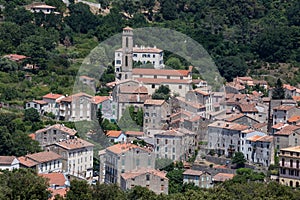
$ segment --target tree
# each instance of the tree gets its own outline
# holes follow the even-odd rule
[[[113,184],[96,184],[96,185],[92,187],[92,199],[110,200],[112,199],[116,200],[120,200],[124,199],[125,193],[117,186],[119,185]]]
[[[24,119],[26,121],[35,122],[39,122],[40,120],[40,116],[37,110],[33,108],[30,108],[25,110]]]
[[[285,93],[281,79],[279,77],[279,80],[278,78],[274,89],[273,90],[272,95],[272,99],[284,99],[285,97]]]
[[[42,177],[37,175],[32,169],[17,169],[19,170],[9,171],[4,171],[4,172],[0,174],[0,186],[4,185],[8,188],[6,196],[5,200],[6,199],[21,199],[25,200],[38,199],[48,199],[50,195],[50,191],[46,189],[49,187],[48,181]]]
[[[157,99],[168,100],[170,97],[170,90],[168,86],[161,85],[152,95],[152,99]]]
[[[66,200],[88,200],[92,199],[92,190],[87,181],[78,180],[74,179],[76,180],[72,180],[70,184],[70,191],[69,189],[66,195]]]
[[[244,154],[241,152],[236,152],[233,157],[232,159],[232,163],[237,165],[235,166],[238,168],[244,167],[246,161],[244,157]]]

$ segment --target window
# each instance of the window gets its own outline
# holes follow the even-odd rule
[[[168,74],[167,79],[170,79],[170,76]]]
[[[152,88],[155,88],[155,84],[152,84]]]
[[[161,191],[165,190],[164,189],[164,185],[161,185]]]
[[[159,144],[159,139],[157,139],[157,144]]]
[[[128,37],[126,37],[126,44],[125,44],[127,48],[128,46],[128,42],[129,44],[128,39]]]
[[[127,68],[128,64],[128,56],[125,56],[125,65]]]
[[[177,86],[180,88],[178,89],[182,89],[182,85]]]
[[[166,146],[165,148],[165,152],[168,152],[168,148]]]
[[[148,174],[146,174],[146,181],[149,181],[150,179],[150,175]]]
[[[157,75],[154,75],[154,79],[157,79]]]
[[[121,60],[116,60],[116,64],[121,64]],[[118,71],[118,70],[117,69],[117,71]]]
[[[165,140],[165,144],[168,144],[168,140],[166,138]]]
[[[133,57],[137,57],[137,54],[133,54]]]
[[[173,147],[172,150],[173,153],[175,153],[175,147]]]

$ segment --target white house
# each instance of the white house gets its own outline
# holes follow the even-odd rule
[[[25,109],[33,108],[37,110],[39,114],[44,114],[45,110],[47,110],[48,104],[48,103],[42,100],[31,100],[33,101],[28,101],[26,104]]]
[[[125,133],[123,131],[119,131],[111,130],[112,131],[108,131],[107,134],[106,134],[110,142],[114,143],[121,142],[126,142],[127,137]]]
[[[14,156],[0,156],[0,170],[7,170],[12,171],[14,169],[18,169],[19,167],[19,160]]]

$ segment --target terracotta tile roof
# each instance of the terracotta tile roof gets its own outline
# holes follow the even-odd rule
[[[226,86],[234,88],[238,90],[244,90],[245,88],[245,86],[241,85],[242,84],[232,82],[228,82],[227,84],[226,82]]]
[[[145,134],[143,132],[135,131],[126,131],[125,134],[129,136],[142,136]]]
[[[140,94],[140,93],[144,94],[148,94],[148,89],[144,86],[135,86],[121,85],[120,88],[120,92],[123,93],[136,94]]]
[[[120,144],[116,144],[107,148],[107,150],[112,152],[116,154],[121,154],[122,152],[126,152],[133,149],[139,149],[143,151],[150,152],[152,152],[148,149],[146,149],[138,146],[134,144],[128,143],[121,144],[119,143]]]
[[[189,169],[185,170],[183,173],[183,175],[187,175],[200,176],[205,173],[205,172],[197,170]]]
[[[139,68],[135,68],[132,70],[132,74],[135,75],[156,75],[161,76],[159,75],[165,76],[169,75],[170,76],[188,76],[190,72],[189,70],[181,70],[163,69],[153,69]]]
[[[201,90],[199,89],[195,89],[194,92],[200,94],[204,96],[209,96],[209,93]]]
[[[246,139],[247,140],[253,142],[255,142],[261,138],[263,136],[255,135]]]
[[[147,99],[144,103],[144,105],[158,105],[158,106],[162,105],[165,101],[166,100],[161,100],[151,99]]]
[[[64,102],[71,102],[75,99],[80,97],[85,96],[89,98],[92,98],[92,96],[82,92],[76,94],[74,94],[70,96],[64,98],[59,101]]]
[[[300,153],[300,146],[292,146],[294,147],[289,147],[280,149],[280,151],[288,151]]]
[[[161,136],[168,136],[177,137],[181,137],[185,135],[185,134],[174,129],[171,130],[163,131],[159,133],[154,134],[154,137]]]
[[[283,105],[279,105],[281,106],[274,107],[273,110],[287,111],[291,109],[295,108],[295,106]]]
[[[198,103],[187,101],[186,100],[184,97],[175,97],[180,101],[178,102],[184,103],[188,105],[197,109],[205,108],[205,106],[199,103]]]
[[[92,103],[97,104],[99,104],[105,101],[110,99],[110,97],[108,96],[94,96],[92,99]]]
[[[203,119],[203,117],[199,115],[197,115],[189,119],[186,119],[191,122],[196,122],[202,119]]]
[[[283,88],[291,91],[298,89],[297,88],[288,84],[283,84]]]
[[[123,29],[123,30],[132,31],[133,29],[131,27],[127,26],[124,28]]]
[[[106,135],[109,137],[116,138],[118,138],[122,133],[122,131],[119,131],[111,130],[109,131],[108,131]]]
[[[291,134],[296,130],[300,129],[300,127],[298,126],[292,125],[289,125],[282,127],[281,130],[274,133],[276,135],[289,135]]]
[[[258,111],[256,107],[255,108],[255,104],[240,104],[239,106],[241,110],[241,112],[245,112],[250,113],[248,112],[253,112],[257,113]]]
[[[36,153],[32,154],[29,154],[24,157],[26,157],[36,162],[41,163],[49,162],[49,161],[61,159],[63,157],[58,154],[54,152],[50,151],[45,151],[43,152]]]
[[[148,174],[152,174],[166,180],[168,180],[167,176],[166,178],[166,174],[165,172],[154,169],[141,168],[141,169],[136,170],[128,172],[123,173],[122,172],[121,177],[126,180],[129,179],[135,178],[141,175]]]
[[[265,142],[273,142],[274,138],[275,137],[271,136],[266,135],[261,137],[256,141]]]
[[[68,134],[68,135],[73,136],[77,133],[77,131],[73,129],[71,129],[67,127],[62,124],[54,124],[56,125],[49,126],[42,129],[36,131],[35,134],[40,133],[42,133],[52,129],[60,130],[61,131]]]
[[[241,131],[244,130],[248,129],[250,127],[243,125],[239,124],[230,122],[219,121],[215,121],[217,122],[214,122],[208,125],[210,127],[216,127],[224,129],[233,130]]]
[[[63,97],[63,95],[61,94],[57,94],[49,93],[45,95],[44,94],[43,98],[52,99],[57,99],[61,97]]]
[[[39,164],[39,163],[26,157],[27,156],[21,156],[23,157],[18,157],[18,161],[19,159],[20,164],[30,168]]]
[[[24,59],[29,58],[29,57],[23,55],[13,54],[9,54],[2,57],[7,58],[13,61],[20,61]]]
[[[232,179],[234,176],[234,174],[224,173],[220,173],[216,174],[213,178],[213,181],[221,182],[225,182],[224,181]]]
[[[12,164],[12,163],[16,157],[14,156],[0,156],[0,165],[8,165]]]
[[[66,181],[66,179],[64,175],[65,174],[60,173],[52,172],[54,173],[43,174],[39,174],[39,176],[43,176],[42,177],[47,179],[50,181],[48,182],[50,186],[53,185],[60,186],[64,186]]]
[[[56,189],[51,188],[47,189],[51,191],[51,198],[48,200],[54,200],[56,195],[58,195],[62,197],[65,197],[67,192],[68,188],[60,188]]]
[[[87,147],[92,147],[95,145],[87,141],[80,138],[74,138],[76,139],[71,139],[65,140],[57,143],[55,144],[61,147],[68,150],[77,149]]]
[[[126,102],[126,103],[130,102],[139,103],[137,102],[142,103],[146,100],[152,97],[150,96],[152,95],[144,94],[134,94],[130,95],[126,94],[120,94],[118,99],[119,103]]]
[[[191,84],[192,81],[191,80],[181,79],[170,79],[156,78],[158,79],[150,78],[137,78],[135,79],[142,83],[149,84],[161,84],[165,83],[174,84]]]
[[[300,96],[293,96],[293,98],[292,96],[293,100],[297,102],[300,101]]]
[[[93,80],[96,80],[94,78],[87,76],[83,75],[78,78],[82,79]]]
[[[234,114],[225,119],[225,121],[230,122],[232,122],[238,119],[244,117],[242,116],[246,116],[245,115],[241,113],[239,114]]]
[[[160,49],[159,48],[151,47],[133,47],[133,53],[160,53],[164,51]]]
[[[258,124],[254,124],[251,126],[255,129],[259,129],[264,127],[268,125],[267,123],[256,123]]]
[[[32,134],[29,134],[29,136],[32,140],[36,140],[34,139],[36,138],[34,133],[30,133]]]
[[[288,122],[291,123],[300,121],[300,117],[298,114],[297,116],[293,116],[288,119]]]
[[[237,77],[237,79],[239,79],[243,81],[252,81],[254,80],[250,77]]]
[[[278,130],[285,126],[286,126],[288,125],[282,122],[281,122],[279,123],[278,123],[272,126],[273,129],[277,129]]]
[[[30,7],[32,8],[36,8],[41,9],[45,8],[46,9],[55,9],[56,7],[48,5],[37,5]]]
[[[32,102],[42,105],[44,105],[48,104],[46,101],[42,100],[32,100]]]

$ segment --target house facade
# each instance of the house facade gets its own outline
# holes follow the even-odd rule
[[[12,171],[14,169],[18,169],[19,167],[19,160],[14,156],[0,156],[0,170],[7,170]]]
[[[208,188],[212,187],[212,177],[210,173],[204,171],[200,171],[191,169],[188,169],[183,172],[183,183],[189,184],[187,183],[192,183],[196,186],[200,187],[201,188]]]
[[[298,188],[300,185],[300,178],[299,174],[300,168],[299,164],[300,160],[300,146],[296,146],[292,147],[284,148],[280,149],[279,160],[279,164],[280,168],[279,173],[279,181],[281,184],[289,186]]]
[[[153,169],[145,169],[141,169],[132,171],[121,174],[121,189],[126,190],[131,189],[135,186],[140,186],[145,187],[154,192],[157,194],[168,194],[168,188],[169,180],[166,176],[166,173],[164,172]]]
[[[75,139],[70,139],[64,140],[48,146],[46,148],[51,150],[62,156],[63,160],[63,169],[70,174],[79,177],[86,179],[92,178],[93,176],[93,151],[94,145],[82,139],[78,138],[73,138]]]
[[[143,168],[150,169],[154,169],[155,162],[155,158],[153,153],[151,149],[147,148],[143,148],[133,144],[129,143],[125,143],[121,144],[120,143],[109,147],[106,150],[104,160],[105,158],[105,183],[113,183],[120,184],[121,178],[121,174],[134,170],[137,170]]]
[[[53,144],[60,141],[72,138],[74,138],[77,131],[73,129],[71,129],[67,127],[63,124],[56,124],[54,125],[45,127],[45,128],[38,130],[34,133],[34,139],[38,141],[41,146],[43,148],[48,145]]]

